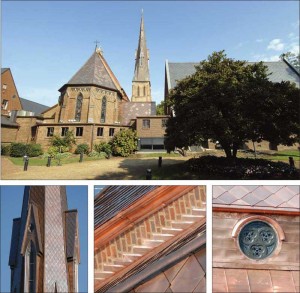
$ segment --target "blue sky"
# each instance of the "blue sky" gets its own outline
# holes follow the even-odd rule
[[[299,1],[153,1],[120,1],[116,2],[112,1],[4,1],[2,5],[2,66],[11,68],[20,96],[50,106],[56,103],[59,95],[58,89],[71,78],[92,54],[95,46],[94,41],[98,40],[104,52],[104,56],[128,95],[131,96],[131,83],[133,75],[135,50],[137,46],[141,12],[142,7],[144,12],[147,43],[150,53],[150,70],[153,99],[158,102],[163,100],[164,84],[164,65],[166,59],[175,62],[196,62],[204,59],[214,51],[225,49],[229,57],[251,61],[275,61],[281,53],[289,51],[299,52]]]
[[[10,269],[8,265],[12,227],[13,219],[21,216],[21,212],[24,189],[24,186],[0,186],[0,192],[1,207],[0,211],[1,221],[1,285],[0,292],[10,292]],[[78,209],[79,224],[80,244],[81,263],[79,266],[79,288],[80,292],[87,292],[88,287],[87,282],[88,277],[87,272],[88,268],[87,235],[87,220],[88,216],[87,211],[88,210],[87,206],[88,202],[87,197],[88,192],[86,186],[67,186],[68,209]]]

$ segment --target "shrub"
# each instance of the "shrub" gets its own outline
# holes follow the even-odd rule
[[[27,147],[27,155],[30,157],[36,157],[43,154],[43,152],[42,148],[40,144],[28,144]]]
[[[76,149],[75,152],[75,154],[82,154],[80,153],[88,154],[89,152],[89,146],[87,144],[83,143],[84,144],[79,144]]]
[[[10,155],[11,147],[11,145],[9,144],[7,145],[1,144],[1,155],[8,156]]]
[[[104,158],[108,155],[104,152],[100,152],[100,153],[94,150],[92,151],[88,154],[88,157],[100,158]]]
[[[94,144],[93,148],[94,148],[95,151],[99,153],[103,152],[108,156],[110,156],[112,152],[111,147],[112,146],[108,143],[102,142],[98,144]]]
[[[255,159],[245,158],[229,159],[224,157],[204,156],[203,157],[191,159],[185,163],[185,167],[203,179],[267,179],[299,179],[300,177],[299,171],[295,168],[291,167],[287,164],[282,162],[273,162],[263,159]]]
[[[26,153],[27,155],[27,148],[26,144],[22,143],[12,143],[11,145],[10,156],[15,157],[21,157],[25,155]]]
[[[59,147],[68,147],[68,151],[71,149],[72,145],[76,144],[76,142],[73,131],[68,131],[64,137],[62,137],[55,135],[52,138],[51,142],[52,146]]]
[[[65,146],[50,146],[47,151],[48,155],[51,155],[49,156],[53,157],[57,154],[60,153],[67,153],[69,151],[69,147]]]
[[[119,156],[126,157],[133,153],[133,151],[135,151],[137,147],[137,138],[136,131],[134,131],[130,129],[125,129],[127,130],[122,130],[116,134],[113,138],[111,142],[111,146],[113,155]]]

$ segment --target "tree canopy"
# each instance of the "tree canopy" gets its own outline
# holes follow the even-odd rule
[[[164,109],[164,101],[161,101],[160,103],[156,105],[156,114],[159,115],[163,115],[165,114]]]
[[[227,157],[235,157],[238,148],[242,146],[245,142],[250,140],[258,142],[264,139],[277,144],[281,143],[289,145],[298,140],[299,128],[299,90],[295,85],[288,82],[273,83],[268,80],[267,68],[262,62],[249,64],[245,61],[235,60],[227,57],[224,51],[215,52],[197,66],[194,74],[180,81],[170,94],[169,103],[175,113],[175,117],[170,118],[166,131],[166,145],[168,150],[174,149],[174,147],[185,148],[191,145],[197,145],[209,139],[219,142],[224,150]]]

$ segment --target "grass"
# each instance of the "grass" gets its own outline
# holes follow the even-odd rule
[[[47,158],[33,157],[29,159],[29,165],[32,166],[46,166],[48,160]],[[79,162],[79,155],[75,155],[68,158],[65,158],[61,159],[61,164],[66,164]],[[23,166],[24,164],[23,157],[8,157],[9,160],[14,164],[19,166]],[[104,158],[99,158],[84,156],[83,161],[90,161],[101,160]],[[51,165],[53,166],[58,165],[58,160],[56,159],[52,159],[51,161]]]
[[[272,154],[263,154],[262,158],[273,161],[281,161],[286,163],[289,161],[289,157],[293,157],[295,164],[295,166],[299,168],[300,158],[300,152],[297,150],[290,150],[286,151],[282,151],[276,152]]]

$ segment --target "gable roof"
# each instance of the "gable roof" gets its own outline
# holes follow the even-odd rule
[[[49,107],[45,105],[43,105],[39,103],[26,99],[22,98],[20,98],[21,104],[22,106],[22,110],[27,111],[29,111],[35,113],[35,115],[39,115],[40,114],[48,109],[49,109]]]
[[[10,70],[10,68],[1,68],[1,74],[2,74],[8,70]]]
[[[285,212],[283,211],[296,212],[300,213],[300,195],[299,186],[213,186],[213,207],[223,207],[241,209],[263,210]]]
[[[169,62],[167,59],[166,64],[166,74],[168,90],[172,89],[176,86],[177,82],[195,73],[196,69],[195,68],[196,65],[199,65],[199,62],[181,62],[183,63],[175,62]],[[300,75],[289,65],[287,61],[278,61],[276,62],[263,62],[268,68],[267,72],[272,74],[268,77],[270,81],[275,82],[287,81],[294,82],[299,88],[300,79]],[[249,64],[253,64],[256,62],[246,62]]]

